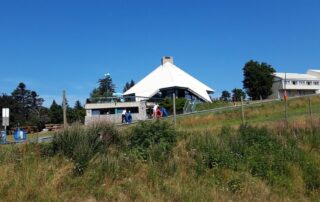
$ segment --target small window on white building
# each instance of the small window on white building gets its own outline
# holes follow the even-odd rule
[[[319,81],[314,81],[313,84],[315,85],[319,85]]]
[[[307,85],[312,85],[312,82],[311,81],[307,81]]]
[[[290,80],[285,80],[284,82],[283,80],[283,84],[290,85]]]
[[[292,81],[292,85],[297,85],[297,81]]]

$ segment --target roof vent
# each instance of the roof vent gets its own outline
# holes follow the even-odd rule
[[[173,59],[173,57],[171,56],[165,56],[163,57],[162,58],[162,62],[161,60],[162,65],[166,63],[166,62],[170,62],[170,63],[174,64]]]

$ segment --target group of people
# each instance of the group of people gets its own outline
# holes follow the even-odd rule
[[[122,112],[122,123],[127,123],[128,124],[132,123],[132,116],[130,110],[127,111],[125,108]]]
[[[159,105],[156,104],[153,109],[153,116],[155,119],[159,119],[159,118],[168,116],[168,113],[165,108],[161,107],[160,109]]]
[[[154,119],[160,119],[162,117],[167,117],[169,115],[167,111],[164,107],[158,107],[160,106],[156,104],[153,108],[153,113],[152,115]],[[122,115],[122,123],[126,123],[128,124],[132,123],[132,116],[130,110],[124,109],[123,108]]]

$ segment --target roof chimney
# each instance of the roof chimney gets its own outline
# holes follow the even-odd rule
[[[162,57],[161,65],[162,64],[163,65],[167,62],[169,62],[173,64],[174,64],[173,59],[173,57],[171,56],[166,56]]]

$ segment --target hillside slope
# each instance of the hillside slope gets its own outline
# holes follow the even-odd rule
[[[119,130],[109,126],[94,127],[89,129],[76,125],[56,135],[54,143],[46,144],[31,144],[0,146],[0,199],[6,201],[132,201],[297,201],[317,201],[320,197],[320,132],[318,112],[320,97],[312,97],[312,116],[308,113],[308,98],[289,101],[288,113],[289,123],[287,127],[284,121],[283,102],[277,102],[244,108],[247,125],[241,125],[241,110],[234,110],[179,117],[176,129],[165,121],[141,123],[135,126]]]

